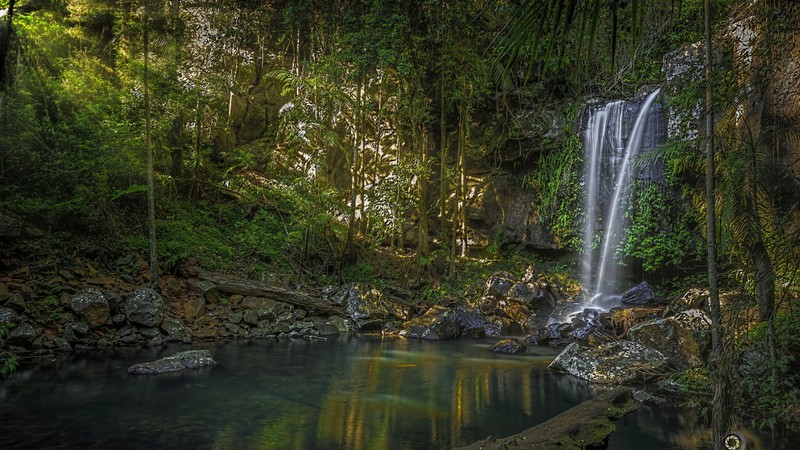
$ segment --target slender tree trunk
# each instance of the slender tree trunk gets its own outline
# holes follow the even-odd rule
[[[448,148],[447,129],[445,108],[446,104],[445,99],[445,81],[444,68],[440,74],[440,105],[439,128],[440,135],[439,150],[439,166],[440,178],[439,182],[440,228],[440,238],[444,249],[450,249],[450,253],[454,252],[454,247],[451,242],[451,234],[449,228],[449,220],[447,207],[448,201],[448,181],[447,170]]]
[[[147,168],[148,215],[149,237],[150,265],[151,276],[150,281],[150,288],[159,289],[159,276],[155,218],[154,167],[152,141],[151,116],[149,94],[149,30],[147,5],[145,1],[143,12],[143,51],[144,63],[143,82],[146,136]]]
[[[468,252],[468,241],[466,219],[467,193],[466,164],[466,152],[469,138],[468,123],[468,112],[461,108],[460,113],[460,141],[458,161],[459,171],[459,210],[460,214],[459,219],[459,223],[461,239],[461,257],[466,257]]]
[[[428,236],[428,187],[429,165],[427,157],[427,137],[423,125],[417,125],[420,129],[418,133],[420,157],[420,161],[422,168],[418,181],[418,211],[419,215],[418,238],[418,257],[422,259],[427,259],[430,255]]]
[[[362,143],[360,122],[361,124],[362,91],[360,85],[358,89],[353,121],[354,132],[351,155],[350,168],[351,172],[350,193],[350,206],[348,230],[345,247],[345,253],[350,256],[355,255],[354,242],[354,237],[358,226],[356,214],[358,210],[358,204],[360,181],[360,160],[361,156],[359,151]]]
[[[715,449],[724,450],[723,437],[730,425],[730,413],[728,366],[726,355],[718,283],[716,233],[714,139],[712,69],[711,6],[710,0],[704,0],[705,40],[704,44],[706,93],[705,102],[706,166],[706,187],[707,227],[706,232],[708,256],[709,299],[712,323],[712,358],[715,380],[713,397],[712,430]]]
[[[8,77],[7,58],[11,43],[14,10],[15,0],[10,0],[7,10],[5,26],[0,31],[0,91],[2,91],[8,81]]]

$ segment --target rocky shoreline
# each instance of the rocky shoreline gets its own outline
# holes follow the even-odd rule
[[[492,274],[481,287],[446,306],[426,304],[402,289],[354,283],[320,288],[289,287],[204,271],[191,260],[174,275],[163,275],[160,293],[147,287],[146,262],[130,258],[118,260],[117,268],[133,267],[144,275],[134,278],[123,271],[110,275],[98,271],[89,264],[78,260],[72,270],[63,269],[49,277],[33,274],[26,265],[0,277],[0,325],[8,329],[2,348],[19,355],[36,355],[122,346],[152,347],[175,342],[186,343],[224,339],[318,339],[340,334],[372,332],[429,340],[455,339],[462,337],[498,337],[492,351],[522,355],[544,347],[562,352],[550,366],[598,384],[620,384],[657,379],[672,370],[699,367],[706,361],[710,339],[710,321],[701,307],[704,293],[694,290],[670,306],[657,300],[645,282],[626,292],[608,312],[597,302],[584,302],[581,293],[567,291],[545,274],[538,274],[531,266],[520,279],[503,272]]]

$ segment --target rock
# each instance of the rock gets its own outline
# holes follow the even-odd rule
[[[230,323],[237,324],[237,325],[242,323],[243,319],[243,313],[236,311],[234,312],[233,312],[228,316],[228,320]]]
[[[151,339],[161,335],[159,329],[155,328],[139,328],[138,330],[140,334],[146,338]]]
[[[215,366],[217,364],[208,350],[192,350],[178,353],[174,355],[151,362],[139,363],[132,366],[128,369],[128,373],[138,375],[154,375],[164,373],[198,368]]]
[[[485,296],[492,296],[496,298],[503,298],[507,297],[514,283],[513,278],[510,274],[503,272],[495,273],[487,279],[485,287]]]
[[[354,320],[356,329],[362,332],[375,331],[379,331],[383,329],[383,321],[379,319],[360,319],[360,320]]]
[[[160,325],[164,318],[166,306],[163,298],[153,289],[146,288],[134,291],[128,295],[126,299],[124,309],[126,317],[131,322],[152,328]]]
[[[223,326],[228,333],[235,335],[239,334],[241,331],[241,327],[240,327],[236,324],[229,322],[225,322],[224,321]]]
[[[702,309],[703,306],[707,301],[709,297],[709,290],[689,289],[681,298],[669,305],[669,310],[673,312],[678,312],[693,309]]]
[[[504,317],[495,317],[487,317],[487,323],[484,328],[486,336],[497,336],[513,334],[521,334],[522,332],[520,325],[510,318]]]
[[[209,327],[199,327],[193,331],[194,338],[198,340],[213,340],[217,338],[217,331]]]
[[[7,297],[5,305],[13,307],[18,311],[26,311],[27,309],[26,305],[25,300],[19,293],[9,293],[11,294]]]
[[[358,321],[366,319],[379,319],[384,320],[390,317],[392,313],[388,304],[384,301],[382,293],[373,287],[367,287],[357,283],[353,283],[343,287],[344,294],[344,298],[343,302],[346,312],[353,320]]]
[[[591,335],[596,332],[604,330],[604,327],[600,320],[601,311],[597,309],[587,308],[573,317],[571,323],[573,329],[570,333],[571,336],[579,340],[588,340]]]
[[[302,336],[300,332],[295,330],[289,333],[289,338],[296,339],[302,338]]]
[[[109,277],[98,277],[86,279],[86,284],[97,286],[112,286],[116,283],[116,279]]]
[[[64,327],[63,337],[67,341],[71,343],[78,341],[80,336],[84,336],[88,333],[90,328],[88,324],[84,322],[67,322]]]
[[[201,295],[208,303],[218,303],[220,300],[220,294],[214,283],[206,280],[199,281],[197,280],[191,280],[186,283],[191,291]]]
[[[662,375],[666,370],[668,358],[658,351],[637,343],[623,340],[611,342],[594,347],[585,347],[573,342],[564,349],[549,366],[549,368],[562,371],[597,384],[622,384],[656,377]]]
[[[256,312],[250,309],[247,309],[242,312],[242,319],[244,323],[249,325],[254,326],[258,325],[259,321],[258,314],[257,316]]]
[[[634,305],[646,305],[654,302],[655,296],[653,290],[646,281],[635,286],[624,293],[621,300],[623,304]]]
[[[322,289],[321,296],[322,299],[339,305],[341,306],[344,300],[344,296],[342,295],[339,287],[331,285],[327,285]]]
[[[259,320],[276,320],[278,316],[290,311],[291,311],[291,306],[285,303],[262,297],[244,297],[240,305],[244,308],[253,310],[256,314]]]
[[[112,323],[113,325],[118,327],[124,324],[126,319],[124,314],[122,313],[118,313],[120,314],[114,314],[112,317]]]
[[[491,349],[491,352],[512,354],[523,353],[527,352],[527,348],[515,338],[507,338],[509,339],[504,339],[496,343]]]
[[[0,307],[0,326],[9,323],[14,323],[18,317],[16,312],[13,309],[5,307]]]
[[[452,310],[442,307],[432,307],[421,316],[408,321],[405,325],[405,330],[400,334],[407,337],[431,340],[441,340],[454,339],[460,337],[461,333],[461,327],[458,320],[457,313]]]
[[[650,320],[636,325],[629,329],[627,335],[630,340],[657,350],[668,357],[674,366],[683,370],[703,366],[711,345],[711,321],[706,313],[698,309],[693,309],[678,313],[669,317]]]
[[[532,306],[540,300],[545,300],[545,293],[537,285],[527,282],[522,283],[515,283],[510,289],[507,296],[509,300],[525,304],[528,306]]]
[[[182,293],[183,287],[178,279],[174,277],[165,277],[161,279],[162,283],[162,292],[169,298],[176,298]]]
[[[327,323],[321,323],[317,325],[317,328],[320,336],[332,336],[339,335],[340,331],[338,327],[331,323],[325,322]]]
[[[511,319],[518,324],[523,331],[527,331],[527,324],[532,323],[536,316],[530,309],[523,304],[505,300],[501,300],[499,303],[499,308],[502,312],[502,315],[504,315]]]
[[[63,338],[57,337],[53,339],[53,346],[57,351],[64,352],[72,352],[73,350],[72,345]]]
[[[160,325],[160,329],[166,334],[165,342],[183,342],[188,339],[191,339],[192,335],[189,329],[187,329],[181,321],[174,317],[166,317]]]
[[[120,296],[113,292],[109,291],[104,291],[103,294],[104,297],[109,306],[112,317],[116,314],[123,313],[124,307],[124,302]]]
[[[339,316],[331,316],[326,322],[335,326],[339,329],[340,334],[346,334],[350,333],[353,328],[353,322],[347,318]]]
[[[32,325],[27,323],[22,323],[11,329],[7,336],[6,343],[8,345],[21,346],[19,347],[30,348],[39,334],[37,330]]]
[[[88,288],[80,291],[71,297],[69,303],[71,309],[77,314],[92,328],[96,328],[105,324],[110,320],[110,307],[103,293],[99,289],[93,288]]]
[[[486,317],[482,313],[475,309],[460,306],[453,309],[462,331],[462,335],[467,335],[473,337],[482,337],[486,335],[486,327],[489,322]]]

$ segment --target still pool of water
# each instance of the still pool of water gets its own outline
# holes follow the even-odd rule
[[[492,354],[488,349],[494,341],[466,340],[439,342],[373,337],[343,337],[326,341],[215,343],[63,356],[47,364],[20,370],[13,378],[0,384],[0,449],[34,448],[179,449],[436,449],[468,444],[491,435],[501,436],[513,434],[541,422],[597,394],[587,383],[546,369],[553,356],[513,356]],[[709,436],[694,413],[665,408],[654,410],[645,408],[617,423],[619,430],[611,439],[609,449],[675,448],[702,449]],[[209,348],[220,365],[212,368],[148,377],[129,376],[126,369],[134,363],[153,360],[190,348]],[[772,441],[763,449],[779,444]]]

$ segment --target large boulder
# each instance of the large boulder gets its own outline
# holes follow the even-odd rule
[[[411,320],[405,324],[406,329],[400,333],[406,337],[433,340],[439,340],[454,339],[460,337],[461,333],[461,327],[458,318],[458,314],[453,310],[442,307],[433,307],[421,316]]]
[[[373,287],[366,286],[359,283],[354,283],[343,286],[342,294],[336,302],[344,306],[345,310],[349,317],[358,323],[395,318],[405,319],[409,315],[403,308],[386,298],[381,291]]]
[[[698,309],[693,309],[678,313],[669,317],[650,320],[636,325],[629,329],[627,335],[629,340],[656,349],[668,357],[673,365],[680,369],[685,369],[703,366],[710,347],[711,341],[711,321],[706,313]]]
[[[503,272],[498,272],[488,278],[485,285],[485,296],[492,296],[496,298],[503,298],[507,297],[515,283],[511,274]]]
[[[108,301],[101,290],[94,288],[88,288],[80,291],[73,295],[69,301],[70,308],[92,328],[96,328],[105,324],[110,320],[110,307]]]
[[[478,338],[486,335],[486,328],[489,323],[488,318],[478,310],[461,306],[459,306],[453,309],[462,331],[462,335],[466,335]]]
[[[535,283],[529,282],[519,282],[512,286],[508,293],[508,298],[509,300],[540,308],[548,306],[549,307],[555,306],[553,298],[542,287]]]
[[[142,375],[151,375],[197,368],[214,366],[218,363],[212,357],[210,351],[206,350],[192,350],[178,353],[174,355],[150,362],[135,364],[128,369],[129,374]]]
[[[668,358],[658,351],[634,342],[622,340],[605,343],[595,347],[585,347],[575,343],[568,345],[549,366],[549,368],[563,371],[577,377],[599,384],[621,384],[653,378],[666,372]]]
[[[130,293],[126,299],[124,307],[125,315],[130,322],[147,327],[152,328],[158,327],[164,319],[166,306],[165,301],[159,293],[152,289],[147,288],[137,290]]]
[[[632,305],[646,305],[654,302],[655,298],[654,292],[648,283],[646,281],[635,286],[624,293],[621,300],[623,304]]]

